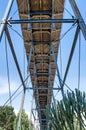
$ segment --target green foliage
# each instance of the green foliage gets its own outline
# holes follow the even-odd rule
[[[13,125],[15,118],[16,117],[14,112],[14,108],[13,108],[10,106],[5,106],[4,109],[1,105],[0,107],[0,111],[1,109],[0,114],[0,130],[3,130],[1,129],[6,130],[13,130]],[[2,110],[2,108],[3,108],[3,109]]]
[[[86,123],[85,125],[86,115],[86,95],[83,91],[83,93],[79,91],[76,88],[75,92],[76,93],[72,92],[73,93],[67,92],[67,96],[66,94],[61,101],[56,102],[54,98],[54,103],[52,103],[52,105],[46,108],[46,112],[45,112],[47,117],[49,120],[50,125],[52,128],[52,130],[85,130],[86,126],[85,127]]]
[[[1,126],[0,129],[1,130],[2,130]]]
[[[30,130],[33,130],[33,125],[32,122],[29,121],[28,119],[28,115],[25,112],[24,108],[22,112],[22,117],[21,117],[21,126],[20,127],[21,130],[28,130],[28,127],[30,128]],[[18,125],[18,119],[19,119],[19,112],[15,120],[15,122],[14,122],[14,130],[16,130],[17,129],[17,125]],[[30,126],[30,127],[29,126]]]
[[[27,130],[34,130],[34,126],[30,120],[29,122],[29,129]]]
[[[18,122],[19,114],[16,116],[14,112],[14,108],[10,106],[5,106],[3,110],[2,108],[4,107],[0,106],[0,111],[1,109],[0,114],[0,130],[17,130],[17,126]],[[21,130],[33,130],[34,128],[34,127],[31,121],[28,120],[28,116],[25,112],[25,110],[22,111],[21,126]]]

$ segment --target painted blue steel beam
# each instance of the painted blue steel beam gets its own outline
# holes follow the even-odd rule
[[[12,24],[17,24],[30,23],[75,23],[76,22],[77,23],[78,22],[77,19],[33,19],[35,20],[31,19],[27,19],[29,20],[9,20],[5,22]]]
[[[52,43],[51,44],[51,50],[53,55],[54,61],[56,68],[59,81],[60,89],[63,97],[64,95],[64,91],[62,87],[62,83],[59,70],[57,62],[57,60],[56,56],[54,52],[54,47]]]
[[[6,21],[4,20],[7,20],[9,16],[10,11],[14,0],[9,0],[8,3],[4,16],[2,20],[2,23],[0,27],[0,41],[1,41],[4,29],[5,29],[6,25]]]
[[[8,28],[6,28],[5,32],[7,37],[10,48],[15,62],[15,64],[17,68],[21,81],[24,89],[26,88],[26,86],[24,82],[23,78],[19,65],[16,55],[13,45],[12,40],[10,36],[10,34]]]
[[[64,85],[67,77],[68,73],[71,63],[73,56],[74,52],[77,42],[78,37],[80,30],[79,26],[77,26],[74,38],[72,46],[69,57],[68,62],[66,68],[66,69],[63,80],[62,87],[62,89]]]
[[[25,89],[34,90],[61,90],[61,88],[41,88],[43,87],[40,88],[36,87],[38,88],[34,87],[28,87]]]
[[[34,86],[32,89],[34,90],[33,88],[37,88],[36,87],[37,79],[36,69],[36,65],[35,60],[34,58],[34,75],[35,79],[34,82]],[[35,100],[37,106],[35,106],[40,108],[39,100],[39,96],[37,96]],[[39,122],[42,123],[41,120],[41,112],[42,111],[38,110]],[[36,90],[37,90],[37,95],[39,95],[38,90],[38,89],[34,89]],[[30,89],[32,88],[30,88],[28,88]],[[34,94],[34,96],[35,96],[35,95]]]

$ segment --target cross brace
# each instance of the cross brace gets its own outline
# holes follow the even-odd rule
[[[17,24],[30,23],[73,23],[77,22],[78,23],[77,19],[38,19],[32,20],[34,19],[29,19],[27,20],[7,20],[6,23],[9,24]]]
[[[61,88],[36,88],[32,87],[34,88],[30,87],[25,88],[27,89],[34,90],[61,90]]]

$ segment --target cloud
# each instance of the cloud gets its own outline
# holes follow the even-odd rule
[[[7,94],[9,93],[9,88],[7,78],[3,77],[0,77],[0,95]],[[11,80],[10,84],[11,92],[16,91],[14,90],[18,87],[18,83],[15,81]]]

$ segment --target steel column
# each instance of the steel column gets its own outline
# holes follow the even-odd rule
[[[23,109],[25,99],[26,89],[24,87],[24,91],[22,97],[21,108],[20,109],[18,122],[17,130],[21,130],[20,124],[21,124],[22,111]]]
[[[22,112],[24,104],[25,96],[26,92],[26,88],[24,88],[24,91],[22,96],[21,109],[20,107],[19,117],[17,130],[21,130],[20,126],[21,122]],[[27,66],[27,74],[30,66],[30,63],[33,49],[32,43],[30,49],[30,54],[27,58],[28,65]],[[27,84],[27,83],[26,82],[26,84]]]
[[[76,17],[78,19],[79,25],[82,31],[83,35],[86,41],[86,25],[83,19],[79,10],[75,1],[76,0],[69,0],[70,3]]]
[[[32,97],[31,110],[30,117],[30,121],[32,121],[32,113],[35,121],[35,117],[32,110],[33,106],[34,94]],[[29,130],[31,126],[31,125],[30,123],[29,126]]]
[[[0,27],[0,42],[3,34],[3,32],[6,26],[6,21],[4,20],[7,20],[9,16],[10,11],[14,0],[9,0],[8,3],[4,16],[2,20],[2,23]]]
[[[26,92],[26,88],[25,86],[24,91],[22,96],[21,109],[20,107],[19,118],[18,123],[17,130],[21,130],[20,126],[21,122],[22,112],[24,104],[25,96]],[[27,74],[30,66],[30,64],[31,59],[33,48],[32,47],[32,43],[30,49],[30,54],[27,58],[28,63],[27,68]]]

